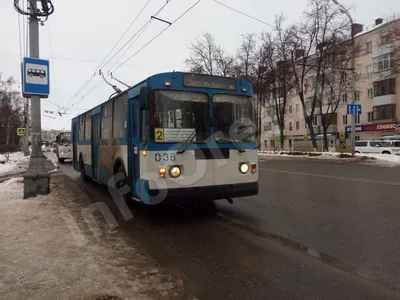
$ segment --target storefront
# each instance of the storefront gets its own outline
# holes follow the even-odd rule
[[[385,136],[399,134],[400,132],[400,122],[388,122],[390,123],[370,124],[356,124],[355,129],[356,136],[363,140],[364,139],[370,140],[371,139],[379,139]],[[351,134],[351,126],[346,126],[345,130],[346,138],[349,138]]]

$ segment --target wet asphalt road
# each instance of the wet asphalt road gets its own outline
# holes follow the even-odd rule
[[[358,164],[341,165],[323,162],[288,160],[271,160],[260,163],[260,195],[244,199],[236,199],[233,205],[218,201],[217,208],[223,217],[211,218],[204,216],[199,211],[173,206],[163,206],[153,209],[137,206],[133,210],[134,218],[125,223],[105,188],[93,182],[82,184],[77,174],[68,163],[60,168],[76,182],[96,201],[102,201],[109,205],[120,221],[121,229],[125,231],[134,244],[138,244],[164,268],[178,278],[182,278],[187,291],[200,299],[400,299],[399,288],[400,276],[399,253],[400,207],[398,203],[400,188],[399,169],[374,167]]]

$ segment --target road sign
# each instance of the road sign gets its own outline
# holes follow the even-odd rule
[[[308,135],[306,134],[303,135],[303,140],[306,141],[308,140]]]
[[[24,136],[25,130],[25,128],[17,128],[17,135],[20,136]]]
[[[362,113],[362,108],[361,104],[347,104],[347,115],[361,115]]]
[[[341,139],[340,142],[340,148],[341,150],[345,150],[346,148],[346,141]]]
[[[395,130],[400,130],[400,124],[399,122]]]
[[[344,131],[340,131],[339,138],[341,139],[345,139],[345,132]]]
[[[49,61],[40,59],[32,58],[25,57],[23,61],[23,95],[38,95],[43,98],[47,98],[50,92],[50,86]]]

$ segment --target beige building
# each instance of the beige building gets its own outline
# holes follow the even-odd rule
[[[400,18],[393,17],[388,19],[376,19],[373,25],[366,27],[360,24],[354,24],[355,36],[355,42],[357,46],[356,57],[357,80],[356,85],[356,102],[362,104],[362,114],[356,117],[356,139],[377,139],[387,135],[400,135],[400,81],[399,74],[393,73],[394,57],[394,42],[389,33],[395,28],[400,28]],[[285,125],[284,134],[285,138],[284,150],[302,150],[311,149],[311,142],[308,129],[305,123],[303,110],[298,95],[291,91],[286,106]],[[351,115],[346,114],[347,103],[351,103],[351,91],[344,93],[334,116],[328,129],[329,144],[332,150],[338,149],[340,136],[344,134],[348,144],[350,143],[351,127]],[[268,106],[263,109],[262,116],[263,127],[262,125],[261,143],[262,149],[269,150],[279,149],[280,143],[279,131],[273,106]],[[317,113],[313,119],[313,128],[317,138],[318,144],[321,148],[323,131],[321,124],[321,115]],[[313,91],[304,87],[307,108],[307,98],[312,99]],[[323,99],[322,109],[325,113],[328,108],[328,99]],[[400,36],[395,39],[400,40]]]

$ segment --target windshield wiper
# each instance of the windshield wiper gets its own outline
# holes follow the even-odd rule
[[[215,141],[224,142],[230,142],[237,148],[239,152],[244,153],[242,152],[246,152],[246,150],[242,148],[236,140],[232,139],[225,138],[221,138]]]
[[[204,119],[203,121],[202,119],[187,139],[183,144],[181,148],[177,151],[177,154],[182,154],[186,151],[188,146],[193,140],[196,135],[197,132],[204,123]]]
[[[235,147],[237,148],[240,153],[246,152],[245,149],[242,148],[236,140],[232,139],[230,139],[230,140]]]

